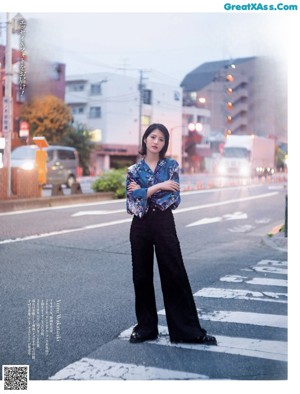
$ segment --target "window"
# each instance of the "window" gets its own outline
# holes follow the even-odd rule
[[[75,154],[73,150],[58,150],[58,159],[63,160],[75,160]]]
[[[90,94],[93,95],[100,95],[102,94],[101,83],[96,83],[98,84],[91,84],[90,90]]]
[[[75,115],[84,114],[84,106],[73,106],[71,107],[72,111],[72,114]]]
[[[176,101],[180,101],[181,95],[179,91],[175,91],[174,94],[174,100]]]
[[[149,126],[151,122],[151,117],[146,115],[142,115],[142,125],[145,126]]]
[[[62,66],[58,63],[52,63],[50,66],[50,78],[53,80],[59,80],[61,76],[62,70]]]
[[[101,107],[90,107],[89,116],[89,118],[101,118]]]
[[[189,92],[189,97],[192,102],[196,102],[197,98],[197,92]]]
[[[52,150],[48,150],[47,153],[47,162],[53,161],[54,155],[54,151]]]
[[[201,123],[203,124],[207,123],[207,118],[201,115],[197,115],[197,123]]]
[[[84,87],[85,87],[84,83],[71,83],[73,84],[69,84],[68,89],[69,91],[73,91],[75,92],[80,91],[84,91]]]
[[[194,116],[191,114],[186,114],[185,119],[186,117],[186,122],[187,124],[192,123],[193,123],[194,119]]]
[[[143,102],[144,104],[148,104],[151,105],[152,103],[152,91],[148,89],[144,89],[143,94]]]

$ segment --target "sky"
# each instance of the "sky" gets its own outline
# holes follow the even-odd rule
[[[217,60],[232,59],[239,57],[271,55],[280,58],[283,62],[287,62],[288,20],[286,12],[277,13],[247,12],[242,13],[226,12],[220,7],[221,12],[189,12],[188,8],[183,12],[173,12],[170,8],[162,12],[155,10],[148,12],[108,12],[97,9],[93,12],[50,12],[46,10],[37,12],[21,12],[29,22],[29,34],[34,27],[34,33],[26,37],[28,47],[32,47],[34,40],[34,52],[51,60],[65,63],[67,76],[77,74],[99,72],[120,72],[137,77],[139,68],[145,70],[148,77],[166,83],[179,85],[185,75],[203,63]],[[0,13],[1,22],[5,21],[6,13]],[[5,35],[1,34],[0,43],[5,44]],[[18,37],[14,36],[14,46],[18,47]]]

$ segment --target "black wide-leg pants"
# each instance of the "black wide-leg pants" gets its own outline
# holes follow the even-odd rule
[[[192,292],[183,261],[179,242],[176,231],[174,219],[171,209],[162,211],[157,208],[150,208],[147,214],[142,218],[134,217],[131,225],[130,234],[132,257],[133,280],[135,293],[135,306],[137,321],[137,330],[145,336],[157,333],[158,318],[157,313],[153,280],[154,250],[157,259],[169,333],[171,341],[190,340],[205,335],[206,331],[200,325]]]

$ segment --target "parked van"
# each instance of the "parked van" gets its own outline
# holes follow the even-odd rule
[[[77,171],[79,164],[78,152],[75,148],[63,146],[54,145],[44,149],[47,153],[47,184],[65,184],[69,189],[76,180]],[[25,146],[20,146],[13,150],[11,157],[11,168],[16,167],[28,170],[35,168],[35,154],[37,149],[40,149],[35,145],[29,145]]]

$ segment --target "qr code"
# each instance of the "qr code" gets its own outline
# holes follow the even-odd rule
[[[6,365],[8,366],[3,366],[3,374],[4,386],[4,390],[27,390],[28,385],[29,367],[28,365],[16,366],[10,365]]]

